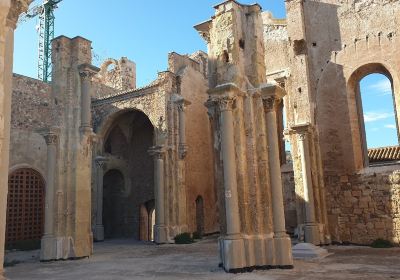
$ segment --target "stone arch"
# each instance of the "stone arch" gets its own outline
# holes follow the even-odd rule
[[[25,165],[21,165],[11,169],[8,182],[8,192],[6,234],[6,244],[8,248],[27,249],[40,248],[40,241],[43,235],[44,225],[45,186],[46,186],[45,180],[40,172]]]
[[[115,59],[110,58],[106,60],[105,60],[100,67],[100,75],[103,76],[109,71],[108,69],[111,65],[115,65],[115,67],[118,67],[119,64],[117,60]]]
[[[155,203],[154,199],[140,205],[140,240],[145,241],[153,241],[154,237],[153,229],[154,225],[153,217],[155,209]]]
[[[392,87],[393,101],[393,106],[396,117],[397,134],[399,131],[398,126],[400,117],[397,113],[397,105],[400,105],[400,101],[397,92],[399,88],[398,80],[392,73],[389,66],[379,62],[372,63],[368,63],[358,66],[351,74],[347,82],[347,91],[349,100],[354,100],[349,110],[352,129],[357,134],[359,134],[358,138],[361,150],[360,153],[362,157],[363,167],[367,167],[369,164],[367,143],[363,111],[361,96],[360,86],[359,84],[362,79],[371,74],[381,74],[387,77],[391,83]]]

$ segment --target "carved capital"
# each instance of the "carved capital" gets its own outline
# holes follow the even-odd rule
[[[11,28],[15,29],[19,16],[27,11],[30,3],[33,1],[31,0],[11,0],[11,5],[7,18],[7,26],[11,27]]]
[[[156,159],[163,159],[166,152],[165,147],[161,146],[154,146],[150,148],[148,152],[152,156]]]
[[[48,146],[51,145],[57,145],[58,143],[58,138],[59,138],[57,134],[47,134],[42,136],[45,138],[46,143]]]
[[[179,112],[185,112],[186,107],[192,103],[182,98],[180,98],[174,102],[177,104],[177,108]]]
[[[60,129],[56,127],[52,127],[50,128],[42,129],[38,131],[39,134],[43,136],[45,140],[47,145],[57,145],[59,141],[59,139]]]
[[[216,101],[210,98],[204,103],[204,105],[207,109],[207,113],[209,117],[211,120],[215,118],[216,112],[216,105],[217,105]]]
[[[108,158],[99,156],[100,157],[96,157],[95,160],[96,166],[101,169],[103,169],[108,161]]]
[[[100,69],[92,65],[88,64],[82,64],[78,66],[78,68],[80,77],[84,80],[91,80],[100,70]]]
[[[232,111],[233,109],[234,104],[236,99],[235,97],[224,97],[216,99],[216,100],[218,107],[221,112],[226,111]]]
[[[179,144],[179,157],[180,159],[184,159],[186,157],[188,149],[186,144]]]
[[[269,112],[275,110],[275,105],[279,103],[279,100],[274,96],[269,96],[265,98],[263,98],[263,104],[264,110],[265,112]]]
[[[199,24],[193,27],[198,31],[198,32],[201,37],[208,43],[206,44],[210,44],[211,42],[210,35],[210,31],[212,22],[211,20]]]

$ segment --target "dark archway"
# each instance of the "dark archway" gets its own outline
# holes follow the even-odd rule
[[[33,249],[40,248],[40,241],[43,235],[44,221],[45,181],[39,172],[29,168],[23,168],[17,170],[10,174],[8,184],[9,188],[8,193],[7,209],[6,244],[6,248],[11,249]]]
[[[196,230],[199,236],[203,236],[204,234],[204,227],[205,229],[204,220],[204,202],[202,197],[200,196],[198,196],[196,200]]]
[[[103,214],[104,234],[105,238],[118,238],[123,237],[123,228],[124,220],[123,222],[124,215],[122,205],[123,205],[124,197],[125,180],[121,172],[117,170],[110,170],[104,175],[103,184]]]
[[[153,160],[148,151],[154,144],[154,129],[149,119],[143,112],[135,110],[118,112],[116,117],[112,116],[113,121],[105,134],[104,142],[104,155],[109,158],[112,165],[112,160],[117,161],[124,166],[124,175],[123,182],[118,181],[121,185],[118,191],[114,187],[107,191],[108,184],[116,184],[117,178],[116,174],[111,174],[109,178],[104,176],[104,201],[103,212],[105,232],[105,238],[134,238],[140,240],[149,240],[151,231],[144,233],[143,226],[148,230],[149,224],[148,218],[151,208],[148,207],[147,202],[154,200],[154,171]],[[113,229],[108,231],[106,221],[109,217],[113,217]],[[106,207],[107,202],[110,208]],[[146,221],[142,220],[146,216]]]

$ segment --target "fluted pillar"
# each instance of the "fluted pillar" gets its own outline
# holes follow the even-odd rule
[[[316,221],[313,187],[312,178],[311,163],[309,147],[309,141],[310,125],[308,124],[293,126],[292,128],[297,135],[298,140],[298,144],[301,160],[301,165],[303,188],[305,212],[304,239],[306,243],[311,243],[316,245],[320,244],[319,230]]]
[[[155,146],[150,149],[149,152],[154,158],[154,167],[155,201],[155,214],[154,237],[154,242],[158,244],[163,244],[168,242],[167,226],[165,219],[165,196],[164,173],[164,164],[165,148],[162,146]]]
[[[55,226],[54,228],[55,219],[54,214],[56,213],[54,204],[55,200],[55,179],[57,163],[57,152],[59,140],[59,130],[55,128],[52,128],[42,132],[42,134],[45,139],[47,146],[47,169],[46,180],[45,203],[45,213],[44,234],[41,241],[41,254],[40,256],[41,260],[51,260],[56,259],[57,249],[56,250],[55,231]]]
[[[94,75],[98,73],[100,69],[96,67],[89,64],[83,64],[79,66],[79,72],[81,79],[81,131],[87,131],[92,132],[91,125],[91,107],[92,85],[92,79]]]
[[[275,247],[276,265],[284,266],[293,265],[290,237],[286,234],[284,208],[283,191],[280,162],[279,137],[283,137],[283,135],[277,135],[277,125],[276,108],[284,95],[284,91],[276,85],[267,85],[261,88],[264,107],[268,148],[269,167],[270,176],[273,220],[274,239]]]
[[[103,157],[98,157],[95,159],[96,165],[96,218],[96,222],[94,235],[94,239],[97,241],[102,241],[104,240],[104,236],[103,213],[103,191],[104,167],[107,161],[107,158]]]

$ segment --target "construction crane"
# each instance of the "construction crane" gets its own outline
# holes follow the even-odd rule
[[[55,22],[54,10],[58,7],[57,5],[63,0],[43,0],[42,4],[35,6],[30,9],[25,13],[20,16],[18,23],[19,24],[37,16],[39,16],[39,22],[38,31],[39,35],[38,58],[38,78],[45,82],[51,82],[52,64],[51,60],[52,52],[51,43],[54,38],[54,20]]]

